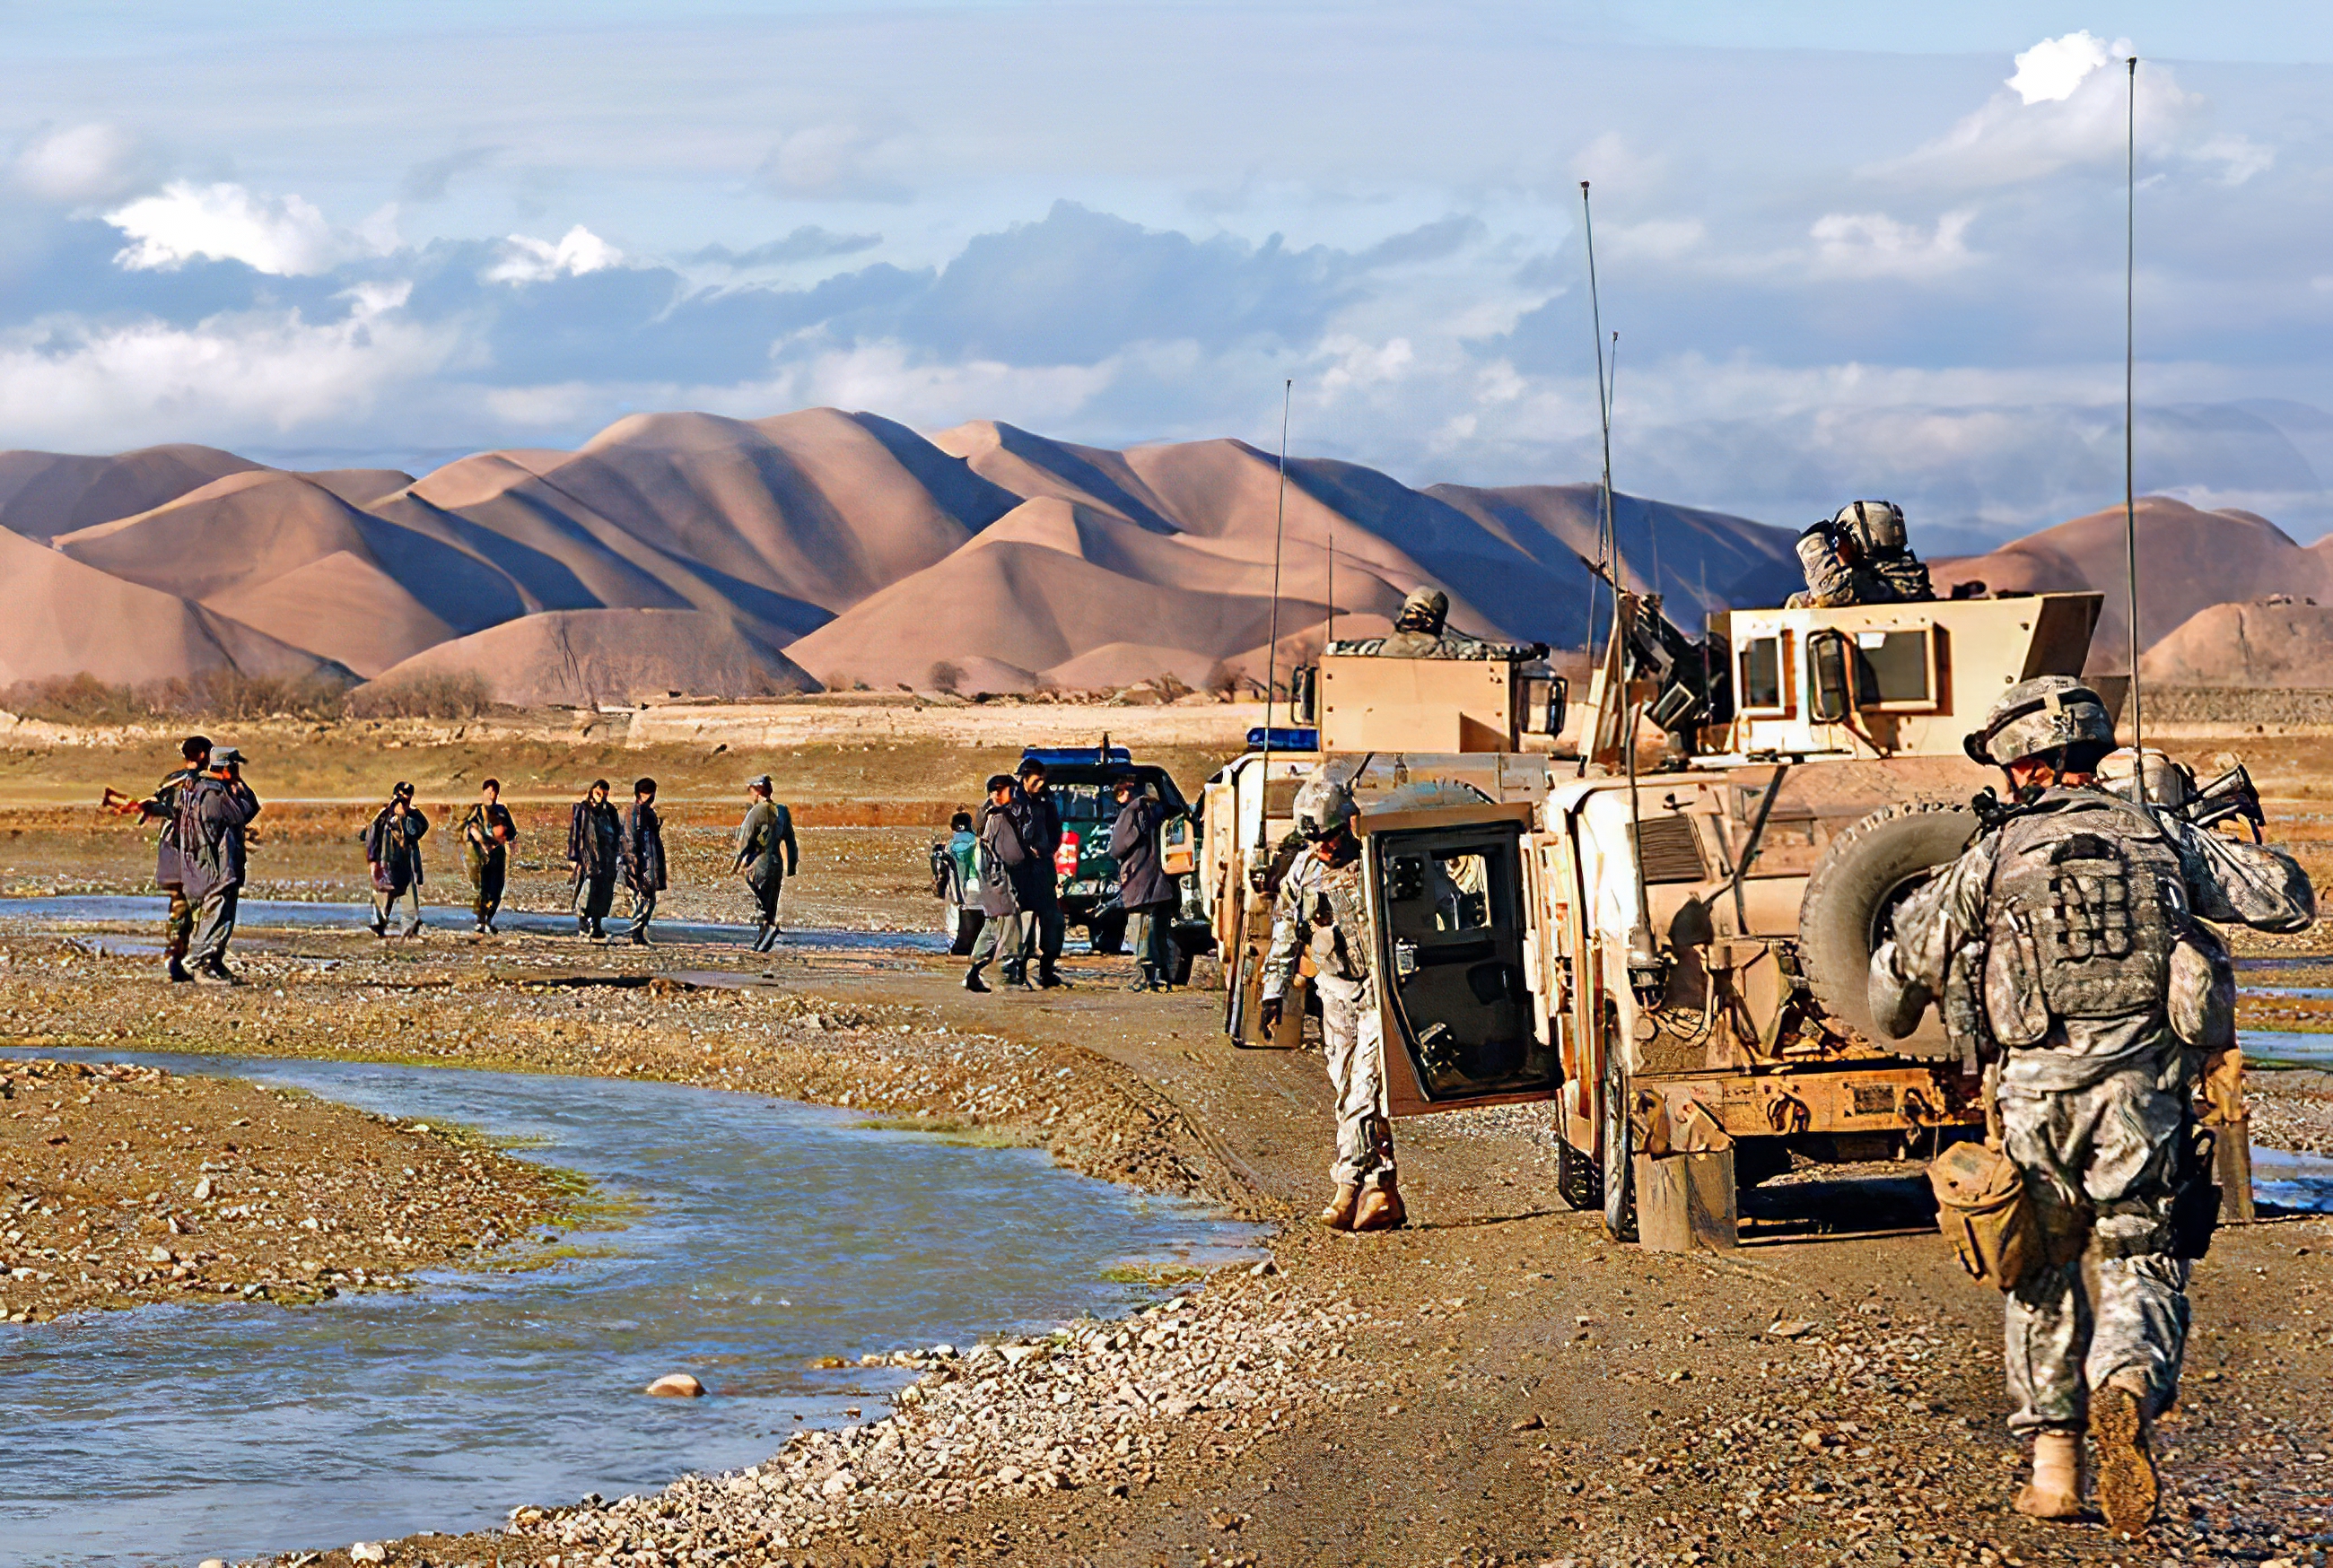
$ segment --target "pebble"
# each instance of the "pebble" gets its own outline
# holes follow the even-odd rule
[[[357,1542],[350,1546],[349,1555],[353,1563],[385,1563],[387,1559],[386,1546],[379,1543]]]
[[[696,1399],[706,1392],[698,1379],[688,1373],[672,1373],[658,1377],[646,1387],[645,1393],[653,1397]]]

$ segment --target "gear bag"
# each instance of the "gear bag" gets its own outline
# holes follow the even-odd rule
[[[2161,1008],[2170,989],[2176,887],[2183,885],[2176,853],[2146,810],[2103,794],[2086,792],[2078,798],[2019,816],[2002,828],[1992,882],[1990,946],[1983,980],[1986,1011],[1995,1037],[2012,1049],[2039,1044],[2056,1018],[2121,1018]]]
[[[2002,1152],[1982,1143],[1965,1142],[1952,1145],[1929,1165],[1927,1172],[1938,1204],[1938,1227],[1966,1273],[1977,1283],[1992,1285],[2005,1293],[2014,1289],[2045,1259],[2045,1246],[2040,1225],[2021,1172]]]

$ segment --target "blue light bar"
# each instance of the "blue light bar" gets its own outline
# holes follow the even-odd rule
[[[1312,751],[1319,750],[1319,731],[1317,728],[1272,727],[1268,732],[1270,749],[1276,751]],[[1246,732],[1246,745],[1250,751],[1263,751],[1267,745],[1267,729],[1254,726]]]
[[[1131,751],[1123,747],[1025,747],[1022,760],[1037,760],[1048,767],[1090,765],[1131,765]]]

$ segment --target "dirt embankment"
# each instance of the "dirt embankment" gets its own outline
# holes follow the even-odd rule
[[[121,1064],[6,1060],[0,1071],[0,1315],[16,1323],[149,1301],[260,1298],[295,1304],[355,1288],[399,1288],[415,1269],[471,1260],[561,1216],[577,1193],[558,1173],[514,1159],[456,1130],[400,1123],[293,1092]]]

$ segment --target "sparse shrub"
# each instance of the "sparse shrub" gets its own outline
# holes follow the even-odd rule
[[[934,663],[928,671],[927,679],[931,690],[953,695],[957,693],[965,677],[960,667],[953,662],[942,660]]]
[[[245,722],[276,716],[314,719],[337,717],[342,712],[347,690],[344,683],[324,677],[288,678],[248,675],[234,670],[218,670],[133,686],[109,684],[88,674],[15,684],[0,695],[0,705],[24,716],[62,723],[89,725],[136,723],[163,719],[221,719]]]
[[[398,718],[460,720],[480,717],[494,706],[493,691],[484,677],[474,672],[421,673],[389,684],[370,683],[350,694],[346,709],[351,716],[369,719]]]
[[[1194,688],[1171,671],[1164,671],[1150,676],[1147,684],[1159,693],[1163,700],[1171,702],[1192,693]]]
[[[1248,682],[1243,672],[1227,660],[1217,660],[1206,675],[1205,688],[1209,693],[1226,701],[1235,698]]]

